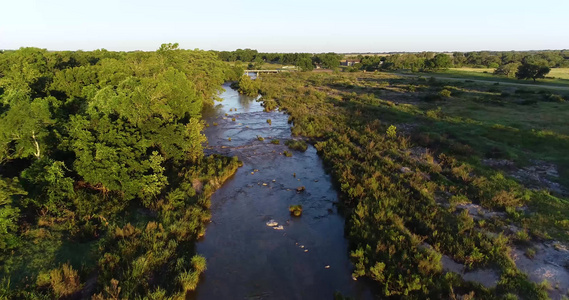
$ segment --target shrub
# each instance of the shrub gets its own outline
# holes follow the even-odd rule
[[[262,141],[264,141],[264,138],[262,136],[258,135],[257,136],[257,140]]]
[[[444,116],[442,112],[440,107],[439,107],[435,110],[429,110],[425,113],[427,117],[434,119],[442,119]]]
[[[292,205],[288,207],[291,214],[292,215],[296,217],[297,217],[301,216],[302,212],[302,205]]]
[[[515,236],[517,241],[520,242],[525,243],[530,241],[530,237],[526,230],[520,230],[516,232]]]
[[[270,125],[272,125],[272,120],[271,119],[267,119],[267,121],[266,122]]]
[[[269,112],[273,110],[277,107],[277,104],[275,100],[271,99],[267,99],[263,98],[263,100],[264,100],[262,105],[264,106],[264,110],[265,112]]]
[[[444,89],[442,90],[437,94],[443,98],[450,98],[451,96],[451,91],[447,89]]]
[[[244,94],[250,96],[257,96],[259,93],[259,85],[257,80],[255,80],[251,79],[248,75],[242,75],[238,82],[238,89],[239,93]]]
[[[70,265],[66,263],[60,268],[54,269],[49,272],[49,274],[45,273],[40,274],[37,279],[36,284],[40,287],[46,288],[50,288],[55,298],[65,298],[81,290],[81,285],[77,270],[73,270],[73,269]]]
[[[199,281],[199,273],[197,272],[190,271],[187,271],[180,273],[178,277],[178,281],[181,286],[183,291],[187,292],[195,290]]]
[[[306,142],[302,140],[291,140],[293,139],[285,141],[285,145],[289,147],[291,149],[304,152],[305,151],[307,150],[307,146],[308,147]]]
[[[561,95],[555,94],[551,94],[547,96],[545,96],[546,101],[555,102],[565,102],[565,100]]]
[[[288,151],[285,150],[283,153],[283,155],[285,155],[287,157],[292,157],[292,153]]]
[[[388,138],[395,139],[397,135],[396,128],[394,125],[390,125],[386,131],[386,134]]]
[[[280,144],[280,140],[278,139],[273,139],[269,142],[272,144],[279,145]]]
[[[513,193],[505,190],[502,190],[497,193],[492,197],[491,201],[485,201],[484,204],[490,207],[509,208],[513,208],[518,207],[522,205],[521,200],[522,199],[517,198]]]
[[[192,257],[191,262],[191,263],[193,267],[197,272],[202,273],[206,270],[206,260],[203,256],[197,255],[196,255]]]
[[[535,257],[536,253],[535,249],[531,248],[527,248],[525,252],[525,254],[528,258],[533,259]]]
[[[453,206],[455,206],[461,204],[467,204],[472,202],[466,196],[462,195],[454,195],[449,199],[449,203]]]

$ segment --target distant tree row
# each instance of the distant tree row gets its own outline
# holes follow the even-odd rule
[[[494,74],[521,79],[533,79],[544,78],[549,72],[551,68],[564,67],[569,67],[569,51],[536,51],[532,52],[474,52],[437,53],[430,52],[397,54],[386,56],[358,56],[360,62],[349,69],[349,71],[365,70],[369,71],[382,70],[388,71],[405,69],[409,69],[413,71],[429,71],[445,69],[456,67],[495,68]]]
[[[316,67],[320,67],[328,69],[334,69],[339,67],[342,55],[334,53],[311,54],[309,53],[261,53],[256,50],[248,49],[238,49],[234,51],[223,51],[217,52],[219,58],[224,61],[231,62],[239,61],[244,62],[253,63],[253,65],[261,65],[264,63],[269,63],[287,65],[294,65],[304,71],[311,71]]]
[[[370,71],[380,69],[392,70],[403,69],[411,69],[415,70],[430,69],[439,69],[451,67],[497,68],[511,64],[529,63],[551,68],[565,67],[569,67],[569,51],[565,50],[557,51],[544,51],[522,52],[511,51],[509,52],[472,52],[436,53],[432,52],[412,53],[397,54],[384,56],[357,56],[361,61],[360,68]]]
[[[522,79],[533,79],[544,78],[549,72],[550,68],[569,67],[569,50],[550,50],[546,51],[530,51],[522,52],[518,51],[498,52],[483,51],[479,52],[464,52],[442,53],[429,52],[413,53],[403,53],[383,56],[377,55],[357,55],[359,62],[347,68],[348,71],[364,70],[369,71],[381,70],[386,71],[409,69],[413,71],[429,71],[445,69],[453,67],[496,68],[494,74]],[[289,65],[297,66],[301,71],[310,71],[317,68],[335,69],[339,67],[342,55],[334,53],[311,54],[307,53],[263,53],[250,49],[238,49],[234,51],[224,51],[216,52],[220,59],[227,62],[234,62],[238,61],[248,63],[251,68],[259,67],[266,63]]]

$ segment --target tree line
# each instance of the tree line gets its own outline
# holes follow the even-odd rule
[[[312,71],[316,66],[328,69],[335,69],[339,67],[343,55],[337,54],[332,52],[328,53],[313,54],[309,53],[261,53],[256,50],[248,49],[238,49],[234,51],[221,51],[217,52],[219,58],[224,61],[229,62],[237,62],[237,61],[249,63],[251,67],[257,66],[261,66],[266,63],[289,65],[293,65],[304,71]]]
[[[427,69],[438,69],[452,67],[494,68],[514,63],[519,63],[530,62],[551,68],[569,67],[569,51],[565,50],[554,50],[550,51],[538,51],[524,52],[520,51],[498,52],[490,52],[486,51],[478,52],[464,52],[442,53],[429,52],[397,54],[382,56],[357,55],[361,62],[360,68],[370,71],[381,69],[387,70],[408,69],[416,70]]]
[[[522,51],[492,52],[488,51],[472,52],[437,53],[433,52],[409,53],[401,53],[390,55],[357,55],[356,64],[346,68],[346,71],[357,71],[361,70],[370,71],[389,71],[407,69],[414,71],[430,71],[447,69],[453,67],[494,68],[494,74],[509,77],[515,77],[519,79],[533,79],[544,78],[549,72],[551,68],[569,67],[569,50],[550,50],[546,51]],[[289,65],[297,66],[301,71],[310,71],[318,67],[329,69],[337,69],[340,65],[340,61],[344,56],[340,54],[332,53],[313,54],[307,53],[262,53],[252,49],[238,49],[234,51],[222,51],[216,52],[220,59],[227,62],[241,62],[248,63],[248,68],[257,68],[266,63]]]

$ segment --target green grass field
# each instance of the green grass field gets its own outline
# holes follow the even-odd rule
[[[552,77],[561,79],[565,79],[569,80],[569,68],[553,68],[548,75],[548,77]]]
[[[463,67],[461,68],[450,68],[449,70],[453,72],[476,73],[487,73],[491,74],[493,73],[495,69],[493,68],[475,68]],[[552,68],[550,72],[547,76],[548,77],[558,79],[568,79],[569,81],[569,68]]]
[[[493,68],[475,68],[464,67],[460,68],[451,68],[448,70],[459,72],[466,72],[483,73],[488,73],[492,74],[493,73],[495,69]]]
[[[555,68],[548,74],[546,79],[540,79],[534,84],[532,80],[519,80],[514,78],[510,78],[502,76],[493,75],[494,69],[492,68],[451,68],[447,70],[434,72],[430,74],[455,78],[459,78],[479,80],[484,80],[522,84],[527,84],[528,86],[551,85],[561,86],[565,85],[569,85],[569,68]]]

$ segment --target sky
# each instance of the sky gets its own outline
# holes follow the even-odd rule
[[[569,0],[480,0],[476,1],[444,0],[409,0],[389,1],[377,0],[327,1],[315,0],[207,0],[203,1],[181,0],[0,0],[0,49],[16,49],[22,47],[37,47],[52,50],[91,50],[103,48],[110,50],[155,50],[163,43],[178,43],[184,49],[229,50],[249,48],[265,52],[346,52],[442,51],[569,49]]]

